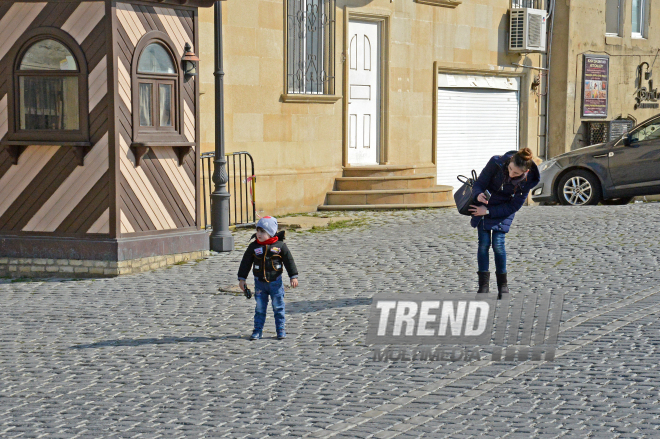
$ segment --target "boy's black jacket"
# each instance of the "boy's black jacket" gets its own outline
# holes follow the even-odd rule
[[[267,282],[271,282],[277,279],[283,272],[283,265],[286,269],[289,277],[297,276],[298,272],[293,258],[284,241],[285,231],[281,231],[276,234],[278,241],[270,245],[259,245],[256,240],[251,243],[245,252],[240,265],[238,273],[238,277],[243,279],[247,278],[251,267],[254,266],[253,271],[254,277]],[[252,238],[257,237],[254,234]]]

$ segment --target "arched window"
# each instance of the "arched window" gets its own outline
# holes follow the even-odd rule
[[[50,30],[45,34],[38,34],[28,39],[19,50],[14,67],[14,91],[13,110],[9,113],[13,117],[10,126],[9,139],[17,141],[72,142],[88,142],[87,70],[83,54],[73,39],[63,32],[60,34]]]
[[[139,118],[141,127],[154,127],[158,129],[173,129],[174,104],[173,95],[176,79],[176,70],[169,54],[163,46],[157,43],[151,43],[143,52],[138,63],[139,105]]]
[[[179,142],[184,141],[181,134],[180,97],[180,85],[182,73],[175,53],[172,49],[173,45],[166,35],[156,31],[152,31],[143,37],[136,47],[133,63],[133,123],[134,143],[154,145],[162,141],[173,142]]]
[[[68,49],[61,43],[52,39],[44,39],[33,44],[24,54],[17,73],[19,85],[19,130],[78,130],[80,125],[78,110],[78,67],[74,57]]]

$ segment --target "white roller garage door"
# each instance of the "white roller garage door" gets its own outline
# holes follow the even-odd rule
[[[466,88],[452,87],[438,89],[437,152],[437,184],[453,186],[456,191],[461,185],[455,177],[460,174],[468,176],[473,168],[479,174],[492,156],[518,149],[519,113],[518,91],[492,88]]]

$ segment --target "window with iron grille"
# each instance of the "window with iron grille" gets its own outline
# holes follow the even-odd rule
[[[287,26],[287,94],[303,94],[330,95],[334,94],[335,81],[334,66],[335,36],[335,0],[286,0]]]
[[[609,122],[602,122],[589,122],[589,131],[589,145],[595,145],[593,144],[603,143],[608,141],[609,133]]]

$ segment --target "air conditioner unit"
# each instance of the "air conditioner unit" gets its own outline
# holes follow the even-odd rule
[[[528,8],[511,8],[510,13],[509,52],[546,52],[546,35],[547,13],[545,10]]]

